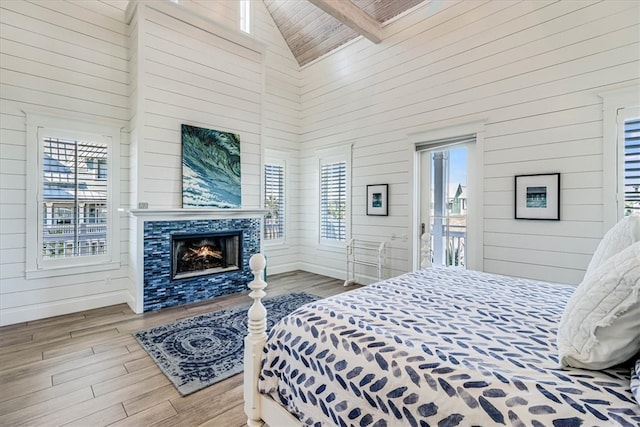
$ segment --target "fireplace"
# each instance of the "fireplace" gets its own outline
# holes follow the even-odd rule
[[[197,302],[245,291],[253,278],[249,263],[250,257],[261,251],[261,241],[262,219],[267,210],[230,209],[172,209],[166,210],[144,209],[133,210],[132,214],[136,219],[135,223],[137,239],[131,241],[144,243],[135,247],[136,259],[132,269],[136,279],[135,312],[140,313]],[[227,251],[231,243],[238,242],[234,250],[240,253],[237,263],[238,268],[232,270],[228,267],[235,260],[227,258],[226,263],[229,270],[214,274],[210,274],[174,279],[174,272],[179,271],[175,255],[174,238],[193,238],[196,243],[206,237],[218,237],[230,234],[239,235],[238,240],[225,241]]]
[[[242,230],[229,230],[221,232],[175,233],[171,235],[171,260],[172,264],[171,275],[171,281],[228,272],[242,269]]]

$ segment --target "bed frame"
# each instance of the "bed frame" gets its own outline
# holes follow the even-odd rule
[[[254,300],[248,311],[248,332],[244,340],[244,410],[247,417],[247,426],[252,427],[259,427],[266,423],[271,427],[287,427],[302,426],[301,422],[284,407],[267,395],[259,393],[257,384],[261,368],[261,360],[266,340],[266,323],[267,313],[262,301],[266,294],[265,290],[267,283],[263,280],[266,263],[266,258],[259,253],[252,256],[249,262],[254,278],[248,285],[251,290],[248,296]],[[430,253],[427,242],[427,250],[423,251],[423,266],[430,266]]]
[[[268,284],[264,281],[264,271],[266,264],[265,258],[260,254],[252,256],[249,263],[254,277],[252,281],[248,285],[251,290],[249,297],[253,299],[253,303],[248,310],[248,334],[245,338],[244,371],[244,409],[248,419],[246,424],[250,427],[261,426],[266,422],[271,427],[286,427],[301,426],[302,423],[293,415],[289,413],[283,405],[279,403],[280,399],[276,396],[275,399],[265,394],[259,393],[258,388],[259,377],[263,371],[261,366],[264,355],[264,349],[267,339],[266,329],[267,321],[267,311],[261,300],[266,296],[264,290]],[[598,420],[606,420],[607,425],[613,423],[622,425],[624,421],[613,422],[616,420],[615,415],[621,418],[627,417],[628,421],[623,425],[636,425],[637,417],[637,407],[630,392],[627,398],[628,388],[621,394],[615,390],[615,387],[629,387],[628,376],[629,371],[623,372],[619,372],[615,371],[596,374],[588,374],[584,372],[577,371],[572,373],[567,373],[565,379],[560,378],[560,382],[556,383],[554,378],[553,383],[557,386],[553,390],[562,393],[561,387],[573,387],[572,384],[576,385],[579,394],[582,389],[588,392],[587,397],[607,402],[610,397],[613,401],[598,409],[594,412],[588,405],[584,406],[588,411],[582,410],[583,406],[580,404],[572,404],[567,398],[564,403],[554,396],[552,392],[546,391],[544,387],[540,388],[542,383],[531,377],[531,375],[524,373],[530,381],[528,386],[525,385],[524,389],[528,389],[532,402],[525,401],[528,405],[522,409],[522,414],[526,413],[528,408],[532,415],[536,415],[531,412],[531,408],[540,404],[545,405],[549,399],[554,401],[560,405],[566,403],[574,409],[563,411],[542,412],[541,415],[552,414],[559,414],[563,417],[577,415],[577,411],[582,412],[586,417],[579,416],[576,418],[584,419],[588,418],[592,421],[586,421],[590,425],[596,424],[601,425]],[[462,407],[471,409],[463,417],[469,416],[469,420],[486,413],[483,419],[487,421],[491,419],[496,422],[485,422],[484,425],[496,425],[502,416],[502,412],[493,406],[486,406],[480,399],[483,397],[479,395],[478,401],[481,408],[477,413],[473,409],[479,407],[478,405],[474,406],[469,405],[468,400],[462,396],[465,400],[466,406],[459,402]],[[589,381],[603,381],[614,381],[614,387],[610,390],[603,386],[603,389],[589,385]],[[556,377],[562,377],[562,374],[545,369],[541,369],[541,377],[543,380]],[[513,393],[514,397],[518,395],[518,390],[523,390],[518,384],[513,383],[508,390],[508,393]],[[511,383],[510,381],[503,381],[498,377],[497,372],[490,371],[486,374],[483,369],[476,369],[482,376],[494,374],[499,381]],[[558,419],[555,415],[544,418],[550,426],[552,421],[553,423]],[[436,402],[444,407],[449,403],[446,399],[438,400],[434,398],[434,405]],[[516,418],[520,417],[515,412],[507,414],[507,410],[503,412],[511,419],[512,415]],[[447,416],[454,415],[455,412],[446,413],[446,408],[440,415]],[[425,271],[424,274],[428,276],[433,274],[438,275],[438,272]],[[534,421],[535,418],[528,417],[523,418],[523,422],[527,421]],[[586,377],[584,385],[580,386],[577,382],[582,382],[581,377]],[[505,401],[501,407],[505,408],[511,406]],[[521,371],[513,370],[514,375],[521,375]],[[546,304],[543,298],[536,303],[542,304]],[[276,369],[271,375],[280,375]],[[347,386],[342,381],[341,385],[347,390]],[[297,394],[291,390],[286,390],[286,393],[290,393]],[[590,393],[587,389],[594,389],[595,393]],[[312,340],[309,335],[305,335],[306,339]],[[549,365],[553,371],[558,371],[551,365]],[[535,388],[539,390],[541,394],[536,394]],[[602,414],[611,413],[608,418]],[[503,285],[508,286],[510,282],[504,282]],[[307,347],[307,341],[301,344]],[[368,291],[364,289],[361,291],[366,294]],[[568,296],[568,292],[564,292],[564,296]],[[439,342],[435,342],[436,346],[436,351]],[[517,352],[516,359],[521,352]],[[282,353],[278,357],[285,357]],[[578,376],[573,379],[567,377]],[[486,408],[493,408],[492,412]],[[492,360],[489,356],[487,362]],[[301,390],[298,394],[305,393]],[[331,383],[327,381],[329,388]],[[454,386],[450,385],[447,387],[451,388]],[[598,396],[604,395],[602,399]],[[417,279],[415,283],[420,283]],[[527,347],[527,342],[523,344]],[[627,382],[617,382],[618,380]],[[475,399],[472,395],[470,399]],[[317,316],[318,320],[322,317]],[[520,336],[513,334],[514,337]],[[454,400],[453,405],[457,404]],[[554,409],[553,405],[549,408]],[[325,415],[328,411],[324,410]],[[301,334],[296,336],[300,338]],[[523,355],[528,352],[522,352]],[[390,406],[393,403],[389,401]],[[546,357],[544,355],[539,358]],[[427,376],[425,372],[425,380]],[[598,413],[601,409],[602,413]],[[512,361],[510,363],[516,363]]]
[[[265,422],[271,427],[286,427],[301,426],[300,421],[291,414],[282,406],[268,396],[258,392],[258,379],[261,368],[261,359],[266,341],[266,309],[262,303],[262,299],[266,296],[264,289],[268,284],[263,280],[266,261],[262,254],[256,254],[251,257],[249,262],[254,278],[248,285],[251,290],[248,296],[254,300],[248,311],[248,333],[244,340],[244,409],[248,419],[246,424],[250,427],[261,427]]]

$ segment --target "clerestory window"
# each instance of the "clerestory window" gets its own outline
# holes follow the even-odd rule
[[[251,21],[252,23],[251,8],[251,0],[240,0],[239,4],[240,6],[240,30],[248,34],[252,33],[252,28]]]

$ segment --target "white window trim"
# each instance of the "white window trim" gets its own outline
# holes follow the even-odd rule
[[[624,214],[624,205],[623,186],[624,178],[620,173],[624,150],[624,119],[638,114],[636,109],[640,107],[640,85],[633,86],[600,93],[598,94],[603,100],[603,211],[604,230],[608,230],[615,225]]]
[[[317,203],[315,208],[318,216],[316,221],[317,231],[317,243],[319,247],[323,247],[346,248],[347,244],[351,237],[351,206],[352,202],[351,198],[352,148],[351,144],[347,146],[317,150],[316,160],[317,170]],[[346,191],[345,198],[346,202],[345,211],[345,241],[339,241],[321,238],[320,216],[321,184],[321,165],[342,162],[343,160],[346,164]]]
[[[27,138],[26,211],[26,262],[25,275],[27,279],[42,278],[109,270],[120,268],[120,221],[118,209],[120,205],[120,178],[119,174],[120,152],[120,129],[117,125],[94,122],[86,120],[60,116],[48,113],[26,112]],[[50,131],[57,135],[78,136],[107,144],[109,162],[107,167],[108,179],[107,188],[109,212],[107,225],[109,230],[108,243],[110,250],[106,256],[67,258],[58,260],[44,261],[41,257],[40,237],[42,233],[41,208],[38,203],[38,196],[42,190],[41,162],[42,156],[42,143],[40,139],[43,130]]]
[[[284,238],[276,239],[269,240],[263,239],[263,244],[268,247],[288,245],[290,233],[290,193],[289,189],[291,188],[290,178],[291,174],[289,170],[291,166],[291,154],[288,152],[266,148],[264,151],[262,166],[262,176],[264,179],[265,173],[265,165],[268,164],[282,165],[284,168],[284,199],[285,209],[284,232]],[[265,208],[264,203],[264,181],[261,190],[261,199],[262,207]]]
[[[416,146],[425,142],[457,137],[461,135],[475,134],[475,144],[467,147],[468,159],[468,182],[467,186],[469,193],[467,223],[467,235],[472,248],[467,253],[467,268],[471,270],[484,271],[484,258],[483,231],[484,217],[483,213],[484,149],[485,126],[487,119],[483,117],[474,117],[476,118],[462,120],[456,119],[440,122],[432,126],[408,135],[410,160],[409,181],[412,208],[409,214],[409,222],[411,226],[411,242],[409,255],[412,263],[412,267],[415,271],[420,268],[420,247],[419,238],[421,231],[419,197],[418,174],[419,170],[420,152],[416,151]]]

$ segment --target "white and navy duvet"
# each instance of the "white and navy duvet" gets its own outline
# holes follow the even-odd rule
[[[600,371],[559,368],[556,345],[556,328],[567,300],[576,288],[457,269],[429,269],[408,274],[303,306],[285,318],[271,330],[265,349],[259,389],[296,414],[303,424],[319,426],[557,426],[640,426],[640,407],[630,391],[631,365]]]

